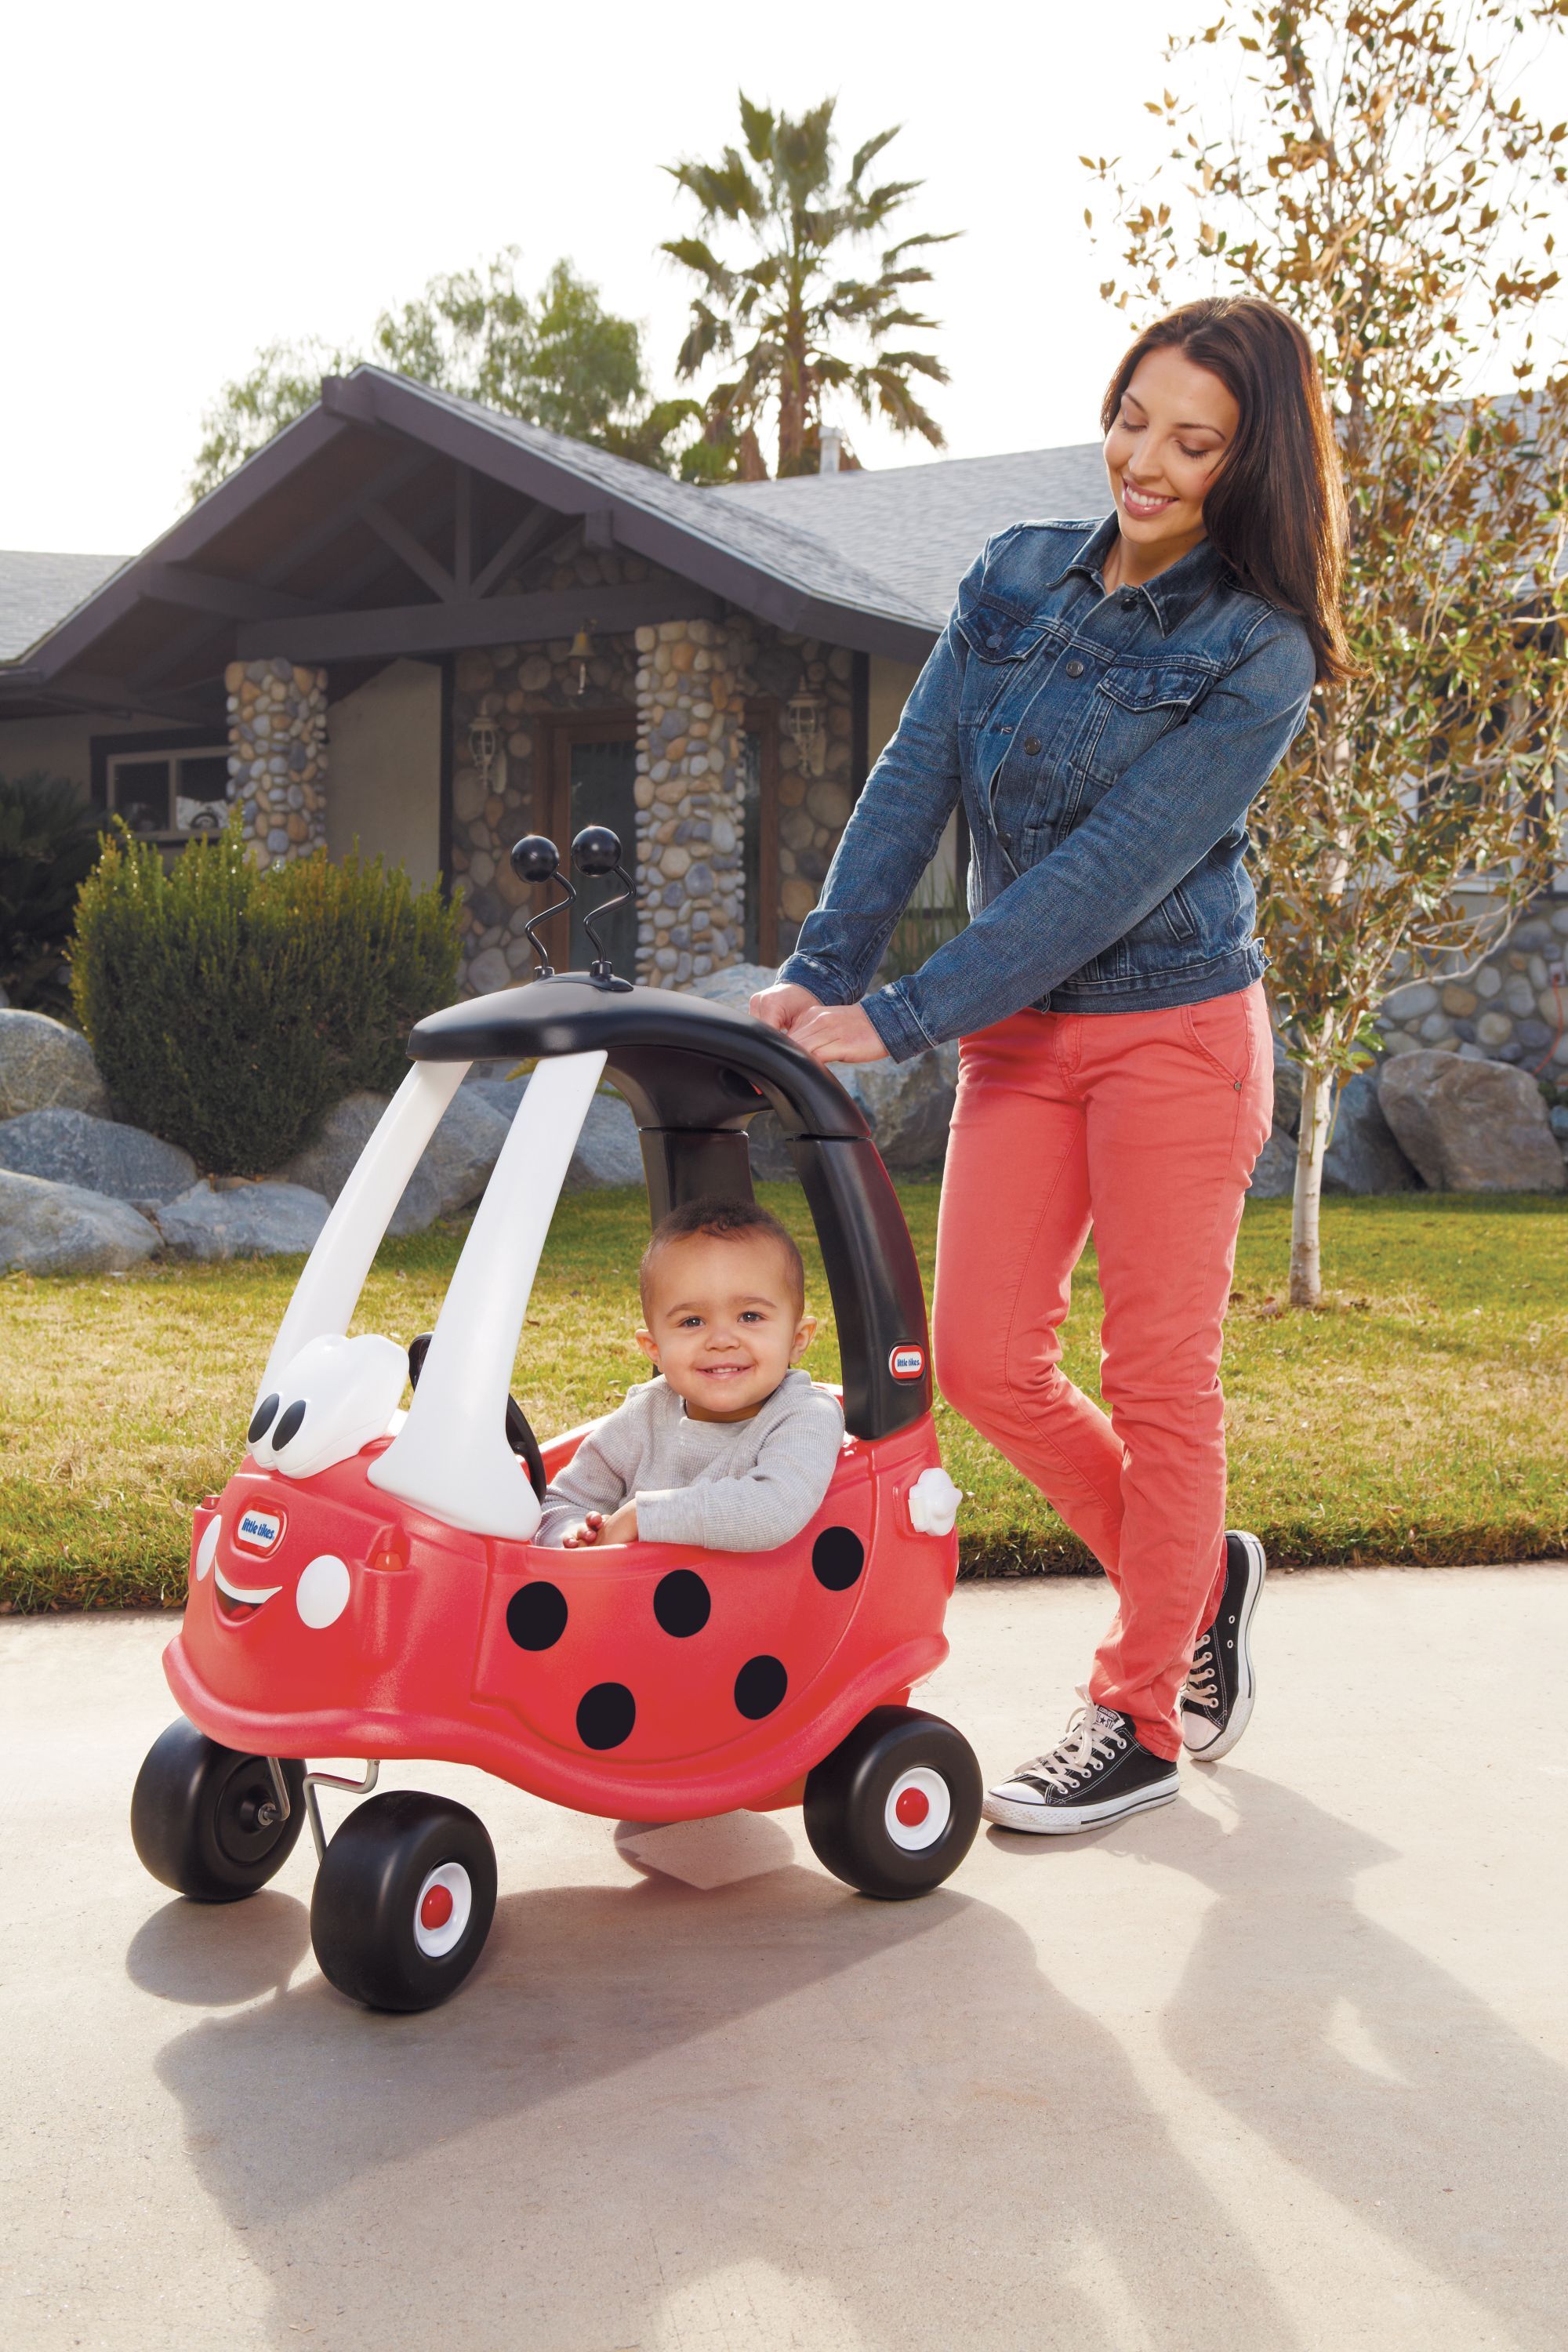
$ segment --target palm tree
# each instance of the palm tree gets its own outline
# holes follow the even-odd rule
[[[948,370],[927,350],[887,348],[885,339],[896,331],[934,331],[938,322],[906,306],[906,289],[931,281],[932,272],[909,255],[949,237],[922,232],[887,247],[875,278],[846,275],[845,246],[876,236],[922,184],[916,181],[863,184],[869,164],[897,134],[897,125],[859,146],[843,184],[836,186],[835,100],[827,99],[797,120],[752,104],[742,92],[739,100],[745,154],[727,146],[718,164],[688,161],[666,168],[700,205],[701,231],[727,224],[751,241],[752,257],[731,264],[716,254],[704,235],[672,239],[661,247],[700,281],[677,373],[689,381],[710,361],[738,361],[738,373],[715,386],[706,399],[704,438],[682,458],[689,478],[766,478],[756,426],[771,404],[777,409],[778,475],[812,471],[817,463],[823,394],[842,394],[868,418],[879,412],[900,434],[918,433],[935,449],[945,446],[942,430],[914,395],[913,377],[946,383]]]

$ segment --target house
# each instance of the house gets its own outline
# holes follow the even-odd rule
[[[794,944],[859,789],[944,621],[958,580],[990,532],[1028,513],[1097,513],[1107,504],[1099,446],[701,489],[381,370],[325,381],[320,402],[137,558],[0,557],[0,773],[62,773],[138,831],[171,845],[223,824],[236,798],[260,863],[353,846],[463,884],[466,977],[478,989],[502,985],[531,965],[521,923],[539,901],[509,866],[510,845],[531,829],[565,844],[585,822],[608,823],[635,851],[640,900],[611,933],[617,965],[669,985],[742,959],[772,964]],[[557,925],[555,961],[578,962],[589,952],[577,919]]]

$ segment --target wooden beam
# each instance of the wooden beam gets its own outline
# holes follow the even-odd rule
[[[535,505],[523,516],[470,583],[474,598],[483,598],[510,568],[528,559],[552,528],[559,527],[562,519],[557,509],[542,505]]]
[[[153,561],[142,567],[142,588],[150,600],[229,619],[263,620],[300,616],[319,609],[313,601],[250,582],[230,580],[184,565]]]
[[[42,679],[37,672],[27,674],[39,680],[30,688],[30,696],[85,711],[128,716],[156,716],[188,726],[212,730],[220,740],[226,730],[220,705],[205,705],[179,694],[145,695],[134,691],[127,681],[91,672],[76,671]]]
[[[473,533],[472,529],[472,470],[467,466],[459,463],[455,469],[454,510],[454,549],[453,573],[456,591],[459,598],[467,596],[471,589]]]
[[[614,513],[609,508],[587,511],[582,518],[583,544],[586,550],[607,551],[615,547]]]
[[[373,498],[358,501],[355,511],[413,572],[444,602],[454,602],[457,595],[457,583],[452,575],[389,510]]]
[[[602,586],[468,602],[342,612],[269,623],[242,624],[237,631],[238,658],[248,660],[278,657],[300,662],[430,655],[496,644],[569,637],[585,621],[597,633],[619,632],[676,619],[720,618],[723,608],[719,598],[683,583],[653,582],[621,587]]]

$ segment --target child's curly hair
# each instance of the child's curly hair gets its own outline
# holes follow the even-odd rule
[[[776,1217],[752,1201],[710,1197],[695,1200],[669,1212],[656,1225],[639,1265],[639,1290],[645,1317],[648,1310],[650,1272],[658,1255],[668,1244],[701,1235],[728,1240],[762,1234],[773,1241],[784,1254],[797,1315],[805,1307],[805,1272],[800,1252],[793,1237]]]

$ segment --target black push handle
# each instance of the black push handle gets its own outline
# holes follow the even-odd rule
[[[534,887],[557,880],[566,895],[525,922],[524,930],[536,959],[536,978],[542,979],[555,976],[544,943],[536,936],[535,926],[574,905],[578,894],[565,875],[561,872],[556,846],[546,835],[531,835],[521,838],[510,850],[510,863],[519,878]]]

